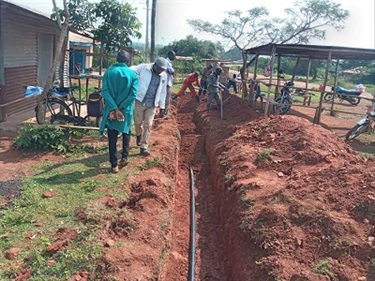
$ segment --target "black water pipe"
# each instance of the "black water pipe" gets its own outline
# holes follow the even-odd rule
[[[188,281],[194,281],[195,275],[195,238],[196,234],[195,219],[195,195],[194,176],[192,168],[190,166],[190,228],[189,249],[189,264],[188,277]]]

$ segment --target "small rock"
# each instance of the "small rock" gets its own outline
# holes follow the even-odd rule
[[[278,172],[278,177],[284,177],[284,174],[282,172]]]
[[[47,191],[43,193],[43,197],[46,198],[50,198],[56,195],[55,194],[53,191]]]
[[[111,247],[115,245],[115,241],[112,239],[108,238],[105,242],[105,246],[107,247]]]
[[[26,238],[31,239],[33,239],[37,236],[35,235],[31,232],[29,232],[26,234]]]
[[[369,236],[368,239],[369,244],[372,246],[373,242],[375,241],[375,237],[371,236]]]
[[[363,223],[368,224],[370,223],[368,219],[365,218],[363,221]]]
[[[9,260],[13,260],[16,259],[19,253],[20,249],[16,248],[12,248],[10,249],[5,253],[5,257]]]
[[[295,243],[297,248],[298,247],[303,248],[303,240],[298,238],[295,238]]]

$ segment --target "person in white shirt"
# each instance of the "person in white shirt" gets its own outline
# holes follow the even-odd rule
[[[162,111],[165,107],[166,94],[167,74],[166,75],[165,70],[168,66],[166,58],[158,57],[154,63],[146,64],[141,64],[129,67],[137,73],[139,80],[139,86],[136,98],[135,97],[134,118],[134,122],[137,146],[140,146],[140,154],[146,156],[150,155],[148,148],[148,143],[154,118],[158,105]]]

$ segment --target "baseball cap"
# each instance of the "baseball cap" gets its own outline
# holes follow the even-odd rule
[[[158,57],[155,62],[161,69],[166,69],[168,67],[166,59],[162,57]]]

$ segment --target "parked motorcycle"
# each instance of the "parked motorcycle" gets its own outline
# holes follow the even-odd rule
[[[286,114],[290,109],[292,104],[292,99],[291,95],[292,91],[292,86],[293,88],[294,84],[292,81],[288,81],[290,82],[285,83],[282,89],[281,90],[280,95],[274,100],[281,105],[279,114],[282,115]],[[274,111],[276,111],[276,106],[274,106]]]
[[[334,87],[332,87],[332,92],[330,93],[326,93],[323,97],[325,101],[331,101],[336,93],[338,98],[339,98],[340,102],[347,101],[351,104],[354,105],[358,105],[360,102],[360,97],[359,97],[363,92],[362,88],[349,90],[342,87],[337,87],[336,91]]]
[[[375,93],[372,93],[373,97],[373,103],[371,107],[365,117],[358,121],[356,125],[351,129],[348,132],[345,137],[347,141],[355,139],[356,137],[365,132],[369,130],[372,126],[375,120]]]

